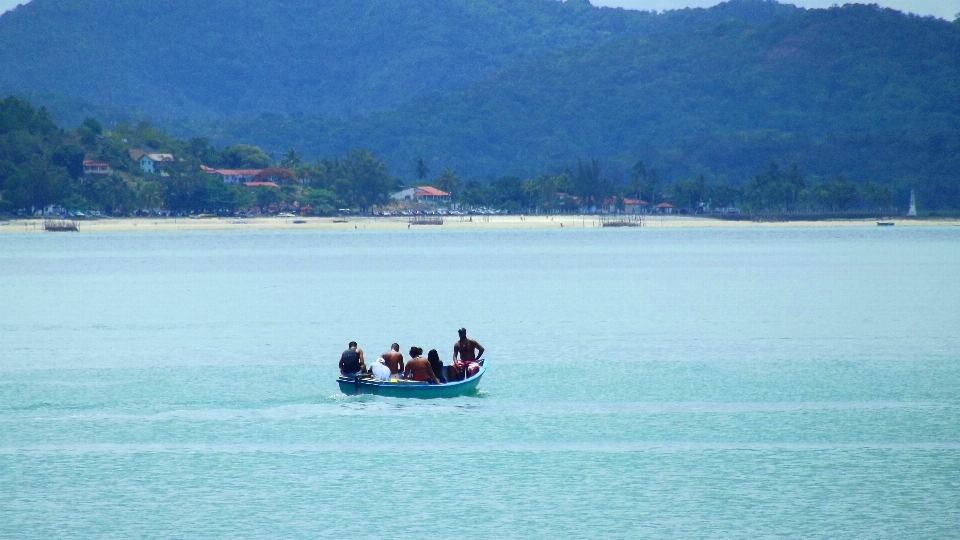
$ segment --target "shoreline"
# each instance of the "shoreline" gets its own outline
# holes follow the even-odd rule
[[[444,216],[442,225],[409,225],[407,217],[352,217],[343,222],[335,222],[333,217],[317,217],[195,218],[114,218],[77,221],[79,232],[182,231],[237,230],[320,230],[341,231],[361,229],[381,230],[454,229],[460,230],[479,229],[601,228],[598,215],[498,215],[493,216]],[[815,221],[767,221],[763,222],[728,220],[706,217],[670,215],[666,216],[644,216],[645,228],[705,228],[860,227],[876,227],[878,219],[839,219]],[[32,218],[0,221],[0,233],[44,233],[43,219]],[[960,218],[893,218],[884,220],[892,222],[897,226],[960,226]]]

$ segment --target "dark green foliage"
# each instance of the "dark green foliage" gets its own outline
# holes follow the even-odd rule
[[[232,145],[218,152],[206,139],[178,139],[146,122],[119,125],[108,133],[95,120],[87,119],[73,131],[65,132],[53,125],[45,111],[17,98],[0,99],[0,211],[31,210],[57,204],[70,211],[98,210],[112,215],[127,215],[138,210],[162,210],[182,213],[199,212],[228,213],[255,205],[265,208],[275,205],[294,208],[298,202],[311,206],[314,213],[329,214],[344,206],[366,209],[386,202],[390,193],[398,187],[398,180],[388,175],[385,163],[367,150],[355,149],[345,157],[304,163],[293,148],[284,155],[284,164],[296,170],[277,168],[262,149],[247,145]],[[205,164],[221,167],[263,169],[257,179],[278,182],[281,188],[227,185],[219,176],[203,172],[200,166]],[[175,155],[175,161],[165,164],[162,174],[144,174],[130,157],[131,150],[149,148]],[[92,156],[107,163],[114,170],[112,174],[84,174],[84,156]]]
[[[294,169],[300,166],[302,161],[299,154],[295,148],[289,148],[285,154],[281,162],[281,167],[288,169]]]
[[[108,214],[120,214],[132,210],[136,207],[136,191],[118,174],[92,179],[84,185],[84,195],[87,200],[94,201]]]
[[[787,211],[796,209],[798,200],[805,189],[805,182],[796,164],[792,164],[787,171],[781,171],[776,162],[771,162],[766,171],[754,177],[746,186],[744,196],[744,201],[748,209],[761,211]]]
[[[312,207],[314,213],[320,215],[329,215],[334,213],[346,204],[334,193],[325,189],[311,188],[307,188],[304,193],[301,203]]]
[[[460,200],[540,209],[569,207],[575,199],[556,196],[558,190],[592,202],[615,195],[639,196],[655,204],[666,199],[685,207],[713,200],[767,211],[904,206],[912,188],[922,208],[960,208],[960,25],[860,4],[817,11],[753,0],[659,14],[594,8],[584,1],[524,0],[302,0],[215,0],[201,3],[175,0],[36,0],[0,17],[0,86],[40,96],[73,122],[95,115],[113,128],[104,136],[95,121],[84,122],[67,142],[43,110],[5,107],[0,124],[35,114],[49,125],[0,143],[0,154],[16,166],[37,154],[50,156],[69,141],[127,175],[139,175],[126,153],[129,146],[176,154],[184,172],[200,166],[259,168],[278,159],[306,185],[333,193],[344,205],[375,206],[394,181],[386,171],[356,174],[342,159],[308,161],[368,147],[406,179],[449,184]],[[803,168],[803,187],[769,176],[770,160]],[[182,134],[207,136],[185,141],[138,120],[113,125],[119,115],[137,119],[144,113]],[[523,179],[509,197],[492,180],[506,175]],[[214,145],[254,144],[269,151],[215,150]],[[63,154],[48,163],[75,176]]]
[[[644,191],[647,200],[660,201],[662,184],[699,176],[741,187],[771,160],[802,165],[813,182],[843,174],[853,184],[868,180],[893,188],[896,205],[913,186],[926,206],[959,204],[956,172],[960,166],[960,27],[941,20],[910,16],[872,6],[852,5],[826,10],[795,11],[793,16],[749,22],[740,19],[657,34],[614,36],[596,45],[519,60],[476,84],[443,97],[407,104],[391,112],[347,120],[305,116],[287,117],[278,115],[227,120],[200,129],[273,147],[293,145],[308,155],[334,154],[359,145],[375,150],[402,175],[412,174],[406,165],[425,155],[440,167],[451,166],[466,178],[492,179],[504,174],[532,176],[570,164],[577,156],[597,156],[610,180],[630,184],[633,164],[639,159],[659,174],[659,185]]]
[[[314,186],[336,193],[340,199],[355,202],[362,210],[366,210],[372,206],[387,203],[390,193],[400,187],[398,180],[388,174],[386,164],[368,151],[363,149],[353,149],[344,159],[324,160],[325,174],[312,182]]]
[[[224,148],[220,153],[219,163],[223,168],[240,169],[259,169],[268,167],[272,164],[272,160],[264,151],[257,147],[243,144],[237,144]]]
[[[599,161],[594,158],[587,162],[578,159],[576,167],[572,174],[574,194],[578,196],[585,206],[590,207],[602,205],[603,201],[612,191],[612,187],[608,180],[602,176]]]
[[[713,186],[708,186],[708,191],[707,200],[713,208],[736,208],[740,206],[742,199],[742,190],[728,184],[721,184]]]
[[[696,211],[700,203],[706,202],[708,194],[707,184],[704,176],[700,175],[695,179],[682,179],[673,184],[670,188],[671,195],[670,200],[674,204],[692,211]]]
[[[36,109],[30,104],[13,96],[0,100],[0,199],[6,201],[5,207],[19,208],[42,207],[57,202],[69,193],[71,172],[76,170],[76,155],[70,147],[63,147],[64,137],[44,109]],[[82,154],[80,154],[81,168],[82,173]]]
[[[819,182],[813,185],[811,189],[813,201],[817,206],[834,211],[844,211],[853,209],[860,204],[860,195],[857,185],[845,180],[842,175],[829,182]]]
[[[64,168],[72,178],[79,179],[83,174],[83,168],[84,154],[83,149],[73,143],[61,146],[51,154],[50,162],[54,165]]]
[[[428,166],[424,160],[422,156],[418,156],[415,168],[415,174],[417,179],[421,180],[421,181],[425,179],[430,170]]]
[[[96,119],[88,117],[83,122],[77,129],[77,132],[80,138],[81,143],[86,147],[94,147],[97,143],[97,139],[103,132],[102,126]]]
[[[154,118],[210,117],[258,112],[307,112],[338,115],[382,109],[474,82],[521,56],[595,43],[612,35],[655,31],[669,22],[651,13],[592,8],[586,1],[524,0],[228,0],[38,0],[0,16],[0,89],[63,95],[86,100],[102,107],[137,109]],[[728,12],[678,12],[670,26],[683,26],[729,16]],[[751,14],[769,19],[791,8],[769,4]]]

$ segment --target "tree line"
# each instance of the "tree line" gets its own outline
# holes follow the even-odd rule
[[[265,152],[256,146],[237,144],[218,149],[202,138],[176,138],[144,121],[134,124],[120,123],[108,132],[96,119],[88,118],[73,130],[60,129],[52,120],[48,112],[16,97],[0,98],[0,213],[32,212],[53,204],[73,210],[97,210],[112,215],[125,215],[141,210],[160,210],[179,213],[204,212],[230,212],[244,208],[291,208],[310,207],[314,213],[328,214],[343,208],[354,208],[364,211],[387,202],[390,194],[400,188],[400,180],[388,174],[386,164],[369,151],[357,148],[344,156],[304,162],[293,148],[277,163]],[[277,186],[250,187],[225,183],[218,175],[205,172],[200,166],[223,169],[257,169],[262,171],[255,180],[274,182]],[[136,149],[173,155],[174,159],[153,174],[141,170],[131,151]],[[109,174],[84,174],[85,159],[109,165]]]
[[[633,167],[628,182],[616,182],[607,178],[598,159],[580,160],[556,174],[543,174],[526,180],[513,176],[503,176],[488,184],[472,180],[462,181],[451,168],[446,168],[429,184],[452,193],[455,201],[468,206],[493,206],[519,212],[538,212],[553,213],[591,211],[624,211],[627,201],[643,201],[648,209],[665,202],[680,211],[692,213],[731,210],[750,212],[812,212],[889,211],[894,209],[894,190],[888,186],[869,181],[858,183],[848,181],[841,175],[829,180],[818,179],[810,181],[795,162],[783,169],[776,161],[771,161],[766,169],[741,185],[735,185],[728,182],[711,182],[704,176],[665,181],[656,169],[647,167],[643,161],[637,161]],[[422,176],[422,160],[418,160],[418,175]]]
[[[230,213],[255,207],[262,211],[290,209],[326,216],[344,208],[367,213],[390,204],[390,195],[404,186],[403,180],[390,174],[386,163],[368,149],[352,149],[343,156],[306,160],[292,147],[276,159],[255,145],[235,144],[218,149],[202,138],[177,138],[147,122],[121,123],[106,131],[96,119],[88,118],[73,130],[60,129],[46,111],[12,95],[0,100],[0,213],[29,212],[54,204],[72,210],[97,210],[112,215],[127,215],[141,210],[181,213],[208,212]],[[528,178],[506,175],[489,182],[462,178],[449,166],[434,172],[421,156],[411,167],[411,185],[430,185],[450,193],[454,203],[463,207],[488,207],[528,213],[557,213],[623,210],[630,199],[643,200],[651,207],[665,201],[680,211],[692,213],[734,208],[747,212],[839,212],[855,210],[884,211],[905,205],[906,193],[872,181],[852,182],[839,175],[831,179],[807,176],[795,162],[784,167],[772,160],[764,170],[739,184],[709,179],[703,175],[668,179],[642,161],[635,162],[627,178],[608,176],[597,158],[580,159],[557,170]],[[220,176],[204,171],[201,166],[222,169],[258,169],[257,187],[224,183]],[[155,175],[140,170],[132,149],[146,149],[175,156]],[[110,174],[84,174],[84,159],[107,163]]]

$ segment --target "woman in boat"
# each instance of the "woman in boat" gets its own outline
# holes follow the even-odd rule
[[[417,381],[430,381],[437,384],[441,384],[434,373],[428,360],[422,357],[422,348],[414,346],[410,349],[409,354],[410,358],[405,365],[404,376],[405,379]]]
[[[442,383],[446,382],[443,372],[443,364],[436,349],[433,349],[429,351],[427,358],[433,372]]]

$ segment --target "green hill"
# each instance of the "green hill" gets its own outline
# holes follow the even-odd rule
[[[598,157],[611,175],[623,178],[638,158],[670,178],[700,175],[741,184],[772,160],[797,163],[811,175],[826,177],[844,174],[849,178],[904,185],[921,183],[957,185],[960,168],[960,25],[863,5],[825,10],[808,10],[764,25],[730,21],[682,32],[614,38],[590,47],[564,51],[512,64],[467,89],[454,91],[439,100],[423,101],[367,118],[344,121],[317,118],[273,116],[228,120],[206,129],[215,139],[241,138],[276,148],[293,145],[306,154],[332,154],[357,145],[375,149],[402,174],[410,175],[417,156],[426,156],[467,176],[492,177],[503,174],[532,175],[588,157]]]
[[[685,27],[732,16],[766,20],[792,12],[792,7],[757,1],[735,3],[722,9],[681,11],[666,17],[651,13],[592,7],[583,0],[246,0],[34,0],[0,17],[0,90],[40,98],[72,123],[83,119],[76,111],[83,108],[113,115],[142,115],[151,119],[212,118],[270,112],[343,116],[390,108],[424,96],[443,93],[477,81],[511,62],[547,52],[598,43],[611,37]]]
[[[219,146],[240,142],[260,145],[276,158],[292,146],[305,158],[344,155],[352,148],[368,148],[383,158],[393,173],[411,180],[415,162],[422,157],[434,173],[449,167],[463,177],[489,180],[505,175],[531,176],[559,171],[579,160],[597,159],[608,179],[625,183],[638,159],[668,182],[704,175],[708,181],[742,185],[773,161],[798,164],[812,183],[837,177],[891,185],[901,197],[912,186],[934,206],[960,207],[960,23],[912,16],[874,6],[852,5],[824,10],[804,10],[763,0],[736,0],[711,8],[655,13],[596,8],[581,0],[207,0],[35,0],[0,17],[0,91],[14,92],[46,107],[67,127],[92,114],[108,124],[116,118],[147,119],[183,137],[205,136]]]

